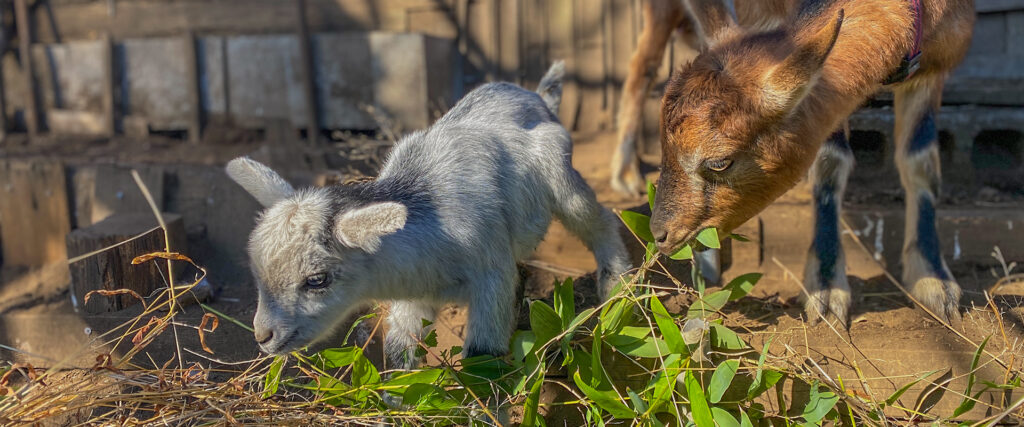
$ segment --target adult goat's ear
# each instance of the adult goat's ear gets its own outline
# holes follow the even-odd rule
[[[837,41],[844,18],[844,10],[840,9],[834,19],[830,20],[827,24],[816,30],[800,31],[794,35],[796,46],[791,54],[767,73],[763,79],[764,99],[765,107],[776,113],[786,114],[798,105],[807,93],[822,70],[826,59]]]
[[[335,221],[335,237],[344,245],[353,248],[358,248],[370,253],[374,253],[379,249],[382,238],[403,228],[407,222],[408,211],[405,205],[395,202],[381,202],[357,208],[340,214]]]
[[[294,193],[293,187],[289,184],[278,174],[266,166],[247,157],[239,157],[229,162],[226,167],[226,171],[229,177],[254,197],[263,207],[268,207]]]

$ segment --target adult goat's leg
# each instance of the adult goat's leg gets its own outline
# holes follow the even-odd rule
[[[623,90],[618,113],[618,146],[613,155],[611,167],[611,186],[615,191],[633,196],[639,195],[644,190],[644,184],[639,167],[639,160],[636,150],[637,139],[642,127],[643,106],[663,58],[666,45],[674,29],[678,27],[684,17],[682,7],[678,0],[646,0],[642,2],[644,27],[640,35],[636,49],[631,59]]]
[[[804,303],[808,321],[812,324],[816,323],[823,317],[831,316],[847,325],[851,295],[846,273],[845,258],[841,242],[840,224],[842,200],[848,178],[854,164],[854,157],[848,141],[848,130],[845,126],[832,134],[822,146],[810,172],[813,181],[814,213],[815,223],[813,240],[807,256],[804,273]]]
[[[903,282],[918,301],[939,317],[947,321],[960,316],[958,310],[961,290],[942,257],[936,222],[936,207],[941,180],[940,157],[935,116],[940,105],[943,82],[941,77],[926,76],[920,81],[913,81],[895,88],[894,108],[896,116],[895,139],[895,157],[905,195],[906,213],[906,228],[902,256],[903,272],[902,276]]]

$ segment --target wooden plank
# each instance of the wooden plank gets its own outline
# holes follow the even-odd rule
[[[35,74],[31,51],[31,20],[28,13],[27,0],[14,0],[15,12],[19,43],[19,56],[22,67],[22,73],[25,79],[24,84],[28,94],[25,100],[26,104],[24,116],[28,133],[30,139],[35,138],[39,130],[39,114],[37,93],[35,81]]]
[[[197,40],[194,32],[188,31],[183,37],[183,54],[186,67],[186,79],[188,83],[185,88],[188,92],[189,105],[191,109],[189,116],[188,135],[189,141],[194,144],[198,144],[202,138],[203,115],[202,102],[200,95],[201,88],[200,75],[201,71],[200,69],[197,45]]]
[[[5,265],[30,266],[41,266],[66,259],[65,236],[70,230],[70,221],[64,169],[60,162],[45,160],[1,160],[0,165],[0,224],[0,237]]]
[[[295,0],[296,6],[296,32],[299,39],[301,68],[306,106],[307,122],[307,140],[310,145],[318,145],[320,132],[319,109],[317,98],[315,75],[313,62],[311,42],[306,15],[305,0]]]
[[[1024,0],[976,0],[975,4],[975,8],[978,13],[984,13],[999,12],[1015,10],[1024,10]]]

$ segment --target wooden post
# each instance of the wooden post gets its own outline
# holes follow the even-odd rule
[[[193,31],[188,31],[184,36],[183,40],[184,46],[183,52],[186,69],[186,77],[189,100],[191,107],[189,118],[188,132],[189,142],[193,144],[197,144],[201,141],[203,112],[202,111],[202,102],[200,94],[200,75],[199,62],[196,36]]]
[[[116,81],[114,59],[114,44],[110,33],[106,32],[103,37],[104,42],[103,55],[103,73],[105,88],[102,95],[102,104],[104,117],[103,122],[105,128],[104,133],[108,136],[113,136],[116,131],[116,108],[115,101]]]
[[[31,20],[28,13],[27,0],[14,0],[16,20],[19,42],[19,54],[23,70],[26,88],[28,95],[25,100],[26,104],[24,117],[30,141],[35,138],[39,131],[38,102],[36,90],[34,71],[31,49]]]
[[[320,126],[319,119],[319,108],[317,100],[317,95],[314,66],[312,55],[312,49],[305,11],[305,0],[296,0],[297,12],[297,31],[300,47],[301,63],[307,111],[307,139],[310,145],[316,145],[319,141]]]
[[[130,213],[126,214],[116,214],[94,225],[71,232],[67,237],[67,249],[70,256],[75,257],[125,241],[142,233],[146,234],[125,244],[70,264],[72,292],[77,304],[83,304],[86,312],[97,313],[121,310],[137,303],[137,299],[127,294],[110,297],[94,294],[86,305],[83,298],[92,290],[106,290],[129,289],[144,297],[165,286],[168,263],[159,260],[137,265],[130,264],[135,256],[164,251],[164,233],[151,213]],[[163,214],[169,231],[173,251],[184,251],[185,232],[181,216],[176,214]],[[178,274],[184,266],[177,262],[172,268]]]

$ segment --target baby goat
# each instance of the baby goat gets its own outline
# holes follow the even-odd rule
[[[529,256],[544,236],[553,216],[583,241],[596,257],[599,292],[605,297],[629,265],[617,218],[597,202],[593,191],[571,165],[571,137],[556,118],[564,67],[560,61],[547,72],[535,94],[509,83],[489,83],[469,93],[431,128],[408,135],[396,144],[376,180],[352,185],[295,190],[274,171],[248,158],[238,158],[227,164],[227,174],[266,207],[251,236],[248,249],[260,297],[254,324],[256,339],[266,353],[283,354],[323,338],[353,310],[372,300],[391,300],[385,351],[393,367],[410,368],[415,364],[413,349],[425,332],[421,319],[432,320],[440,305],[450,302],[468,303],[469,317],[463,355],[506,354],[516,312],[517,262]]]

